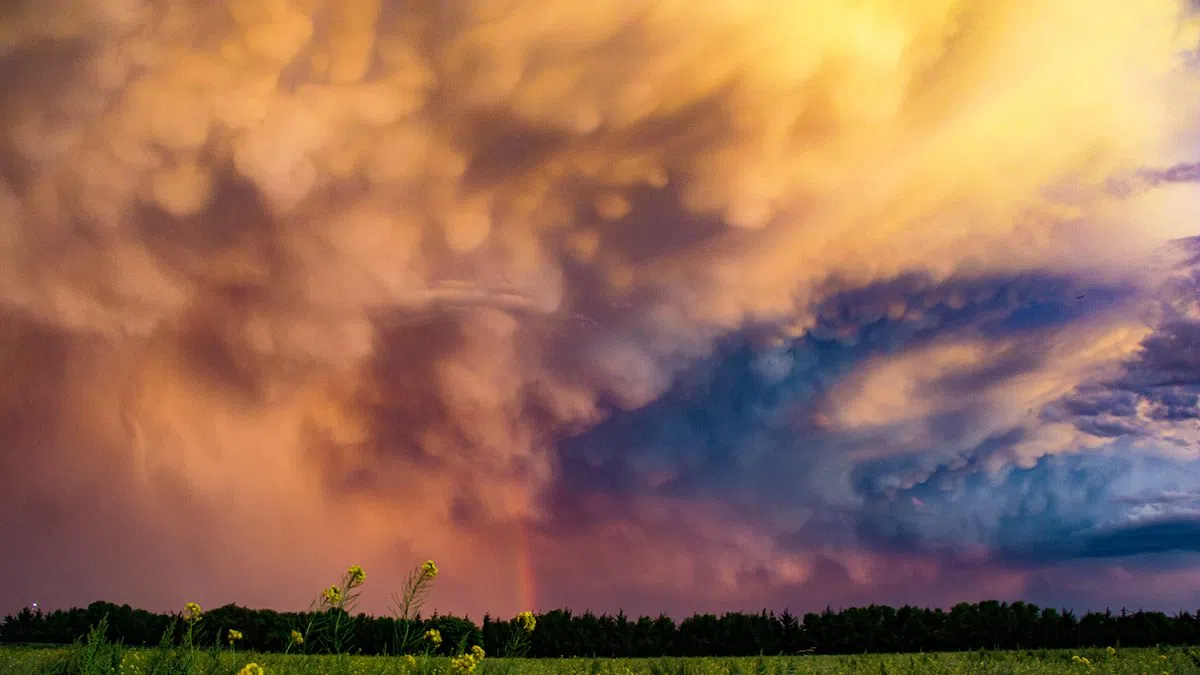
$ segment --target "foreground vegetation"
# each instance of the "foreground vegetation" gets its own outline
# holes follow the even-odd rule
[[[773,675],[808,674],[833,675],[865,674],[876,675],[1022,674],[1035,675],[1055,673],[1181,675],[1200,674],[1200,648],[1167,648],[1161,649],[992,651],[922,654],[708,658],[665,657],[656,659],[481,659],[472,672],[478,675]],[[238,653],[226,651],[205,652],[185,669],[177,654],[153,649],[125,649],[115,670],[112,661],[94,664],[90,669],[69,649],[0,648],[0,675],[65,675],[69,673],[113,673],[147,675],[171,674],[222,675],[241,673],[258,675],[259,670],[244,668],[253,663],[265,674],[427,675],[462,672],[449,657],[416,657],[410,661],[397,657]]]
[[[66,612],[21,612],[0,622],[0,673],[63,675],[183,675],[292,673],[341,675],[387,673],[423,675],[484,673],[497,675],[616,674],[689,675],[803,673],[1107,673],[1200,674],[1200,646],[1200,619],[1184,611],[1171,618],[1159,613],[1089,614],[1078,620],[1068,611],[1043,610],[1023,603],[960,604],[950,611],[879,607],[804,615],[802,622],[789,613],[699,615],[676,624],[668,617],[629,619],[556,611],[537,616],[527,610],[504,622],[485,617],[481,628],[465,618],[433,616],[422,620],[420,609],[439,568],[428,560],[412,571],[401,593],[394,595],[393,617],[379,618],[353,612],[367,575],[360,566],[351,566],[339,582],[323,590],[307,613],[281,613],[228,606],[207,613],[195,602],[187,602],[179,614],[160,615],[104,603]]]

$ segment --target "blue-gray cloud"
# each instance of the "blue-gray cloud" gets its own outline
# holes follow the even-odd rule
[[[1165,285],[1153,306],[1157,324],[1153,333],[1144,339],[1136,356],[1125,365],[1120,376],[1108,381],[1087,384],[1046,411],[1047,418],[1072,422],[1082,431],[1095,436],[1111,438],[1129,436],[1148,438],[1162,437],[1164,429],[1184,427],[1200,431],[1200,237],[1178,242],[1179,246],[1187,255],[1187,263]],[[1200,434],[1193,438],[1165,437],[1162,442],[1200,452]]]
[[[918,348],[952,336],[1013,337],[1019,345],[980,369],[947,380],[946,386],[964,396],[992,381],[1036,369],[1044,355],[1039,352],[1038,341],[1092,312],[1108,310],[1130,301],[1133,290],[1119,287],[1085,287],[1064,277],[1041,276],[934,283],[914,276],[834,295],[817,307],[818,324],[802,338],[770,346],[762,328],[732,337],[719,346],[714,355],[682,374],[674,387],[658,401],[636,411],[615,411],[605,423],[560,444],[560,458],[567,470],[564,481],[580,480],[589,484],[607,480],[610,489],[641,489],[636,480],[642,472],[673,469],[680,474],[662,489],[686,494],[727,485],[754,467],[769,465],[800,453],[810,460],[821,449],[856,443],[853,433],[826,433],[811,418],[829,389],[872,356]],[[958,414],[935,422],[949,442],[963,415]],[[889,307],[901,307],[889,317]]]
[[[875,495],[863,512],[859,532],[865,541],[889,551],[953,551],[969,546],[985,546],[997,560],[1016,562],[1043,562],[1197,550],[1200,540],[1195,537],[1200,520],[1200,461],[1181,461],[1173,458],[1135,454],[1116,443],[1103,451],[1047,457],[1030,469],[1014,469],[1000,476],[943,470],[926,482],[893,496]]]
[[[711,499],[726,504],[774,529],[780,547],[793,551],[824,545],[861,545],[882,551],[950,555],[964,547],[984,547],[1000,563],[1043,563],[1196,550],[1197,515],[1192,491],[1200,484],[1200,464],[1181,458],[1145,456],[1128,443],[1154,433],[1147,423],[1178,426],[1195,420],[1200,373],[1196,367],[1198,329],[1183,307],[1197,277],[1189,272],[1175,278],[1156,302],[1158,324],[1116,378],[1087,383],[1032,416],[1033,426],[1003,427],[979,440],[974,433],[990,412],[975,397],[1008,380],[1035,375],[1048,364],[1046,344],[1061,330],[1106,312],[1128,312],[1146,300],[1132,287],[1090,286],[1066,277],[1034,276],[933,283],[912,276],[830,296],[817,310],[818,325],[800,339],[772,345],[760,329],[727,340],[712,358],[694,367],[664,397],[641,410],[615,412],[605,423],[560,445],[559,501],[565,505],[576,490],[595,489],[624,495]],[[927,433],[920,444],[887,448],[898,430],[831,429],[816,422],[830,390],[874,356],[903,353],[943,341],[985,335],[1009,346],[983,365],[938,380],[939,394],[957,402],[950,410],[934,410],[921,422]],[[988,469],[985,461],[1037,436],[1040,424],[1065,424],[1092,438],[1085,453],[1045,457],[1028,468]],[[1184,443],[1175,437],[1162,445]]]

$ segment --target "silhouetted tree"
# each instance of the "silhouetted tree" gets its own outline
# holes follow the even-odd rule
[[[956,604],[950,611],[904,606],[898,609],[876,605],[804,614],[802,621],[790,613],[735,613],[694,615],[677,624],[668,616],[629,618],[622,612],[614,616],[556,610],[539,615],[528,653],[530,657],[571,657],[746,656],[761,654],[841,653],[1068,648],[1104,646],[1200,645],[1200,612],[1181,611],[1172,616],[1157,612],[1088,613],[1078,620],[1070,610],[1041,609],[1033,604],[988,602]],[[155,646],[163,635],[178,641],[182,626],[179,614],[157,614],[100,601],[84,608],[47,612],[24,609],[0,621],[0,642],[66,644],[83,635],[102,618],[108,618],[107,638],[132,646]],[[284,650],[295,627],[307,625],[311,613],[284,613],[226,605],[205,613],[198,636],[202,644],[223,643],[229,629],[237,629],[244,636],[238,648],[267,652]],[[490,655],[501,655],[518,626],[515,620],[499,621],[486,614],[480,627],[467,618],[435,615],[427,619],[414,618],[408,633],[419,635],[429,628],[438,628],[444,639],[436,653],[448,654],[460,644],[481,645]],[[355,625],[349,651],[367,654],[396,654],[401,649],[395,640],[405,626],[393,618],[360,615],[348,618]],[[311,651],[327,651],[330,646],[317,640],[304,646]]]

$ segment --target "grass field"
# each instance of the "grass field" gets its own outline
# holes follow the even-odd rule
[[[517,660],[484,658],[472,671],[479,675],[626,675],[825,674],[829,675],[859,673],[902,675],[1092,673],[1200,675],[1200,648],[1049,651],[991,651],[960,653],[795,657]],[[264,675],[293,673],[306,675],[445,674],[455,673],[450,658],[417,659],[415,663],[392,657],[305,656],[201,651],[190,665],[180,659],[181,653],[170,650],[124,649],[117,670],[94,661],[90,668],[77,649],[60,648],[0,647],[0,675],[35,675],[41,673],[113,673],[145,675],[192,673],[234,675],[251,662],[262,667]],[[73,668],[66,664],[75,655]]]

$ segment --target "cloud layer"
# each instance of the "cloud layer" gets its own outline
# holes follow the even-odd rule
[[[1053,565],[1170,550],[1196,528],[1188,487],[1147,478],[1142,497],[1102,484],[1095,500],[1050,499],[1063,462],[1084,462],[1058,481],[1086,484],[1113,462],[1159,462],[1176,476],[1196,476],[1198,290],[1194,249],[1171,240],[1194,234],[1198,19],[1183,0],[868,1],[853,3],[612,1],[568,8],[521,0],[66,2],[17,3],[0,16],[0,359],[0,470],[0,543],[25,553],[2,564],[0,604],[82,604],[101,597],[162,609],[190,599],[295,608],[351,561],[394,587],[412,562],[436,556],[448,575],[434,602],[453,612],[655,600],[645,611],[764,602],[830,589],[829,604],[908,598],[915,579],[944,588],[913,603],[953,602],[957,594],[1055,593]],[[1078,540],[1029,560],[1058,522]],[[1061,506],[1061,512],[1026,512],[1020,492]],[[642,560],[635,575],[612,571],[629,556]]]

